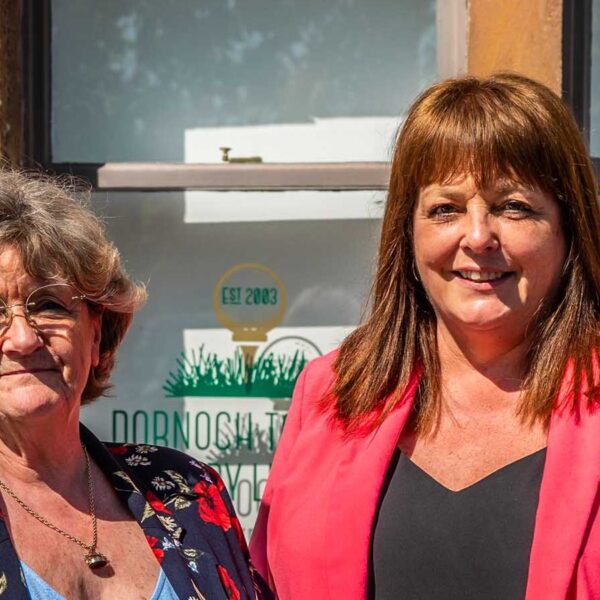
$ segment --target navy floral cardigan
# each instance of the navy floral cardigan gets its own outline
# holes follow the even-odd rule
[[[127,506],[142,528],[149,543],[179,598],[185,600],[242,600],[246,599],[269,600],[273,597],[261,578],[251,565],[245,540],[230,499],[218,474],[209,467],[176,450],[147,445],[101,443],[89,430],[81,426],[81,437],[91,457],[107,476],[120,500]],[[21,571],[19,560],[12,545],[5,523],[0,513],[0,600],[30,600]]]

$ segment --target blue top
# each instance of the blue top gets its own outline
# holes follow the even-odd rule
[[[263,579],[251,567],[247,546],[231,500],[219,475],[215,470],[176,450],[143,444],[103,444],[85,427],[81,426],[81,437],[92,460],[100,468],[111,485],[118,500],[139,525],[178,598],[184,599],[202,596],[211,600],[226,600],[233,597],[243,600],[274,600]],[[8,590],[0,597],[12,600],[31,600],[19,558],[12,542],[4,516],[0,514],[0,588]],[[60,558],[53,557],[54,564],[60,564]]]
[[[31,600],[65,600],[65,598],[57,592],[43,579],[25,563],[21,560],[21,565]],[[158,579],[150,600],[177,600],[179,599],[161,567]]]

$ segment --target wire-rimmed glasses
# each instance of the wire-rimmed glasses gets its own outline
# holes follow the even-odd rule
[[[80,304],[87,297],[68,283],[56,283],[41,286],[32,291],[24,302],[8,305],[0,298],[0,335],[4,334],[11,326],[14,315],[13,307],[22,307],[25,319],[32,327],[39,330],[58,329],[70,328],[76,322]]]

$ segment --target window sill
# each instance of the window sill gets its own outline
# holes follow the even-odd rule
[[[89,179],[97,189],[106,190],[213,190],[261,190],[266,191],[289,190],[370,190],[387,189],[389,178],[389,164],[384,162],[370,163],[271,163],[249,164],[230,163],[216,164],[148,163],[109,163],[94,165],[90,164],[56,163],[51,166],[52,171],[71,174]]]

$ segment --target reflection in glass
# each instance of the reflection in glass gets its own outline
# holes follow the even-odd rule
[[[278,0],[159,0],[77,0],[52,0],[52,132],[53,160],[92,162],[144,160],[220,162],[219,146],[233,146],[232,155],[259,154],[271,162],[318,160],[385,160],[400,116],[420,90],[436,78],[435,0]]]

